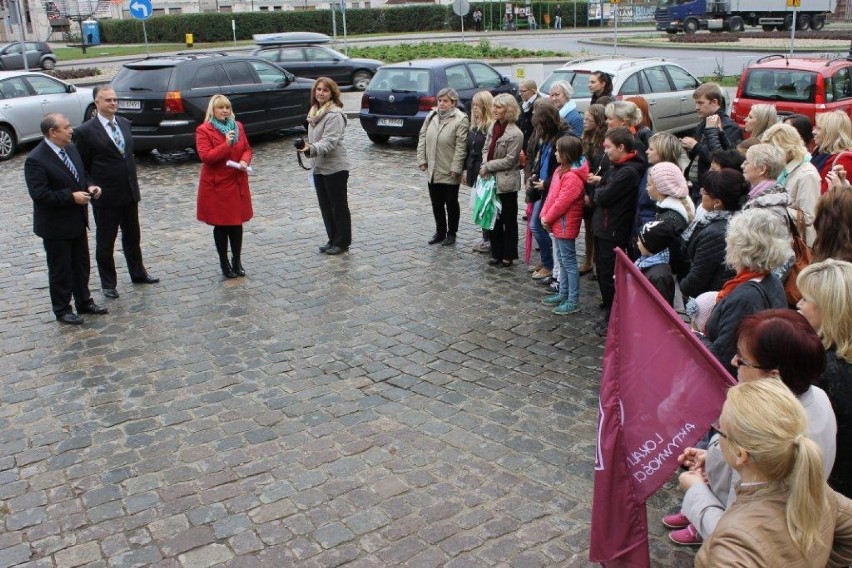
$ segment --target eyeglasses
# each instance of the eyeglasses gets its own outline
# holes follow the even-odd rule
[[[734,357],[733,362],[735,367],[739,367],[741,366],[761,370],[765,369],[765,368],[750,362],[746,360],[737,352]]]
[[[531,92],[531,89],[519,89],[519,92],[522,93]]]

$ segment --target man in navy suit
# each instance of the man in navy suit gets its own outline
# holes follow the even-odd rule
[[[53,312],[59,322],[74,325],[83,324],[83,318],[73,312],[70,302],[73,296],[78,313],[105,314],[109,311],[93,302],[88,287],[90,267],[87,233],[88,221],[88,203],[101,195],[101,188],[95,185],[88,185],[83,163],[77,150],[72,143],[73,130],[67,118],[57,112],[45,115],[40,125],[44,138],[27,157],[24,168],[26,185],[34,204],[34,233],[43,239],[48,268],[49,286]]]
[[[138,214],[140,195],[129,119],[116,116],[117,98],[114,89],[108,85],[94,87],[93,94],[98,114],[78,128],[75,133],[75,143],[79,151],[88,177],[103,190],[102,197],[92,204],[96,228],[96,259],[104,297],[118,298],[116,269],[114,258],[114,248],[119,228],[122,234],[122,247],[132,282],[142,284],[154,284],[160,279],[149,276],[143,263],[141,247],[141,236]]]

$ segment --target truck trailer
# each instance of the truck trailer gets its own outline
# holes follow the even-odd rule
[[[746,26],[762,26],[764,31],[783,30],[790,30],[793,25],[794,9],[796,30],[822,29],[829,15],[833,13],[836,7],[836,0],[798,0],[800,5],[796,7],[788,7],[788,0],[658,0],[655,16],[657,30],[674,34],[682,31],[689,34],[700,30],[742,32]]]

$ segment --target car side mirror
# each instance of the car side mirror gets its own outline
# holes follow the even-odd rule
[[[501,84],[509,84],[511,81],[512,80],[508,77],[506,76],[501,76]]]
[[[285,77],[285,81],[286,85],[288,85],[295,81],[295,75],[288,71],[284,71]]]
[[[67,85],[66,89],[68,93],[73,93],[77,91],[77,89],[75,85]]]

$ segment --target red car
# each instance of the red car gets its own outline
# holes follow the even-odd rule
[[[729,114],[742,126],[753,104],[773,104],[779,115],[802,114],[809,117],[813,124],[816,115],[835,110],[842,110],[852,117],[852,53],[844,59],[806,58],[796,58],[783,55],[770,55],[762,58],[744,70]]]

